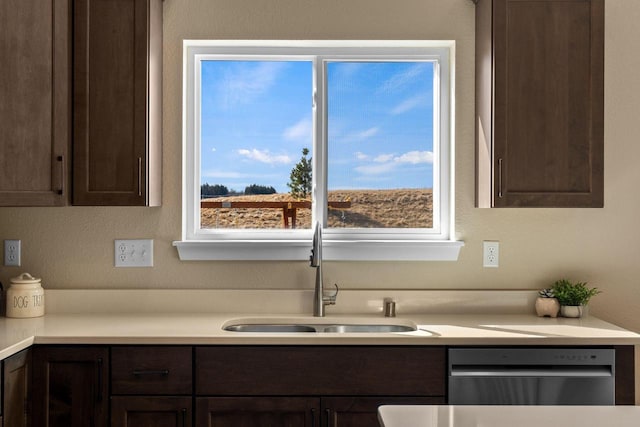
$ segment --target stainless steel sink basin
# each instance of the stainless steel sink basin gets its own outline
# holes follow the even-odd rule
[[[254,332],[277,333],[281,333],[316,332],[315,328],[311,326],[294,324],[238,324],[234,325],[225,326],[224,330],[236,332]]]
[[[397,324],[349,324],[327,323],[312,324],[286,323],[234,323],[223,327],[225,331],[240,332],[267,333],[301,333],[299,332],[310,333],[388,333],[409,332],[416,331],[416,326]]]
[[[331,333],[382,333],[405,332],[411,332],[417,330],[414,327],[405,325],[381,324],[342,324],[338,325],[326,326],[322,332]]]

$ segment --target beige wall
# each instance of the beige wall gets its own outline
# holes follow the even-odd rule
[[[0,279],[3,283],[24,270],[41,277],[48,288],[311,288],[313,273],[305,262],[180,262],[171,243],[181,236],[181,43],[184,38],[275,39],[455,39],[457,43],[456,107],[456,216],[457,238],[466,241],[458,262],[380,263],[326,263],[325,279],[348,288],[540,288],[561,277],[586,280],[605,291],[592,302],[593,314],[640,332],[640,202],[639,187],[640,129],[640,49],[640,2],[636,0],[608,0],[606,8],[605,209],[506,209],[482,210],[474,208],[474,4],[467,0],[168,0],[164,1],[164,121],[163,204],[161,208],[0,208],[0,239],[15,238],[23,240],[23,267],[0,267]],[[113,264],[113,240],[117,238],[153,238],[155,242],[155,268],[144,269],[114,269]],[[481,241],[494,238],[501,241],[500,269],[481,268]]]

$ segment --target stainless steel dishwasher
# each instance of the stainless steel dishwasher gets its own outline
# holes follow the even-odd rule
[[[567,348],[451,348],[448,353],[448,384],[449,404],[467,405],[615,405],[615,349]]]

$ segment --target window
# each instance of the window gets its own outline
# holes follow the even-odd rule
[[[312,226],[316,222],[323,224],[325,259],[456,259],[462,243],[453,241],[452,122],[452,42],[296,41],[184,41],[183,180],[183,240],[175,243],[182,259],[308,259]]]

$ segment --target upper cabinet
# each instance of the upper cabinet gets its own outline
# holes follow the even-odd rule
[[[0,6],[0,206],[57,206],[67,204],[68,191],[71,101],[70,102],[71,50],[70,0],[1,0]]]
[[[476,81],[477,203],[479,207],[603,207],[604,71],[604,0],[478,0],[476,12]]]
[[[75,0],[73,15],[74,19],[73,138],[73,205],[138,205],[158,206],[161,199],[161,79],[162,57],[162,0]]]

